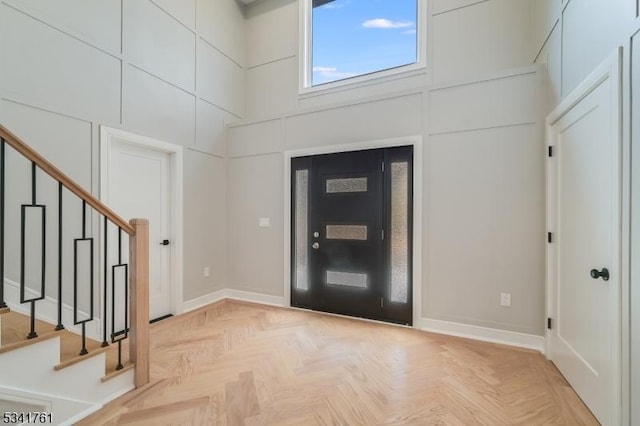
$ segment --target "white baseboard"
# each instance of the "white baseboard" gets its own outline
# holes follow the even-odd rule
[[[226,290],[222,289],[196,298],[182,303],[182,313],[187,313],[205,306],[219,301],[224,299]]]
[[[280,307],[284,306],[284,298],[282,297],[231,289],[222,289],[196,298],[182,303],[182,312],[186,313],[225,299],[229,299],[248,302],[258,303],[267,305]]]
[[[413,326],[418,329],[430,332],[501,344],[535,350],[545,354],[544,337],[540,336],[510,331],[439,320],[423,318]],[[183,303],[183,313],[189,312],[224,299],[230,299],[281,307],[285,306],[283,297],[231,289],[222,289]]]
[[[280,296],[275,296],[256,293],[238,290],[230,289],[226,289],[226,298],[235,300],[258,303],[268,305],[280,307],[284,307],[284,297]]]
[[[24,304],[20,303],[20,284],[5,278],[5,301],[11,310],[29,316],[30,312],[29,304]],[[36,318],[54,325],[57,324],[58,303],[56,299],[46,296],[44,299],[37,301]],[[63,303],[62,308],[62,321],[66,329],[80,335],[82,328],[73,324],[73,307]],[[90,321],[86,327],[87,337],[98,341],[102,341],[101,330],[101,322],[98,316],[94,316],[94,322],[93,326]],[[31,289],[26,288],[27,298],[39,297],[39,293]],[[85,317],[89,316],[86,312],[79,311],[80,316]]]
[[[535,350],[545,354],[544,343],[544,337],[540,336],[510,331],[490,328],[434,319],[422,318],[415,327],[425,331],[489,342]]]

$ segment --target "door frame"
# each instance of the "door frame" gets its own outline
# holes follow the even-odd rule
[[[284,275],[284,307],[291,307],[291,204],[292,200],[291,193],[291,159],[298,157],[347,152],[372,149],[389,148],[401,146],[413,146],[413,242],[412,265],[412,291],[413,327],[416,328],[422,318],[422,235],[423,231],[422,206],[424,184],[422,180],[423,172],[423,135],[413,135],[404,137],[366,141],[346,144],[287,150],[283,152],[284,164],[284,263],[283,267]]]
[[[170,178],[171,197],[170,204],[170,226],[172,234],[172,248],[170,258],[171,313],[176,316],[184,311],[183,294],[183,147],[178,145],[130,132],[101,125],[100,132],[100,200],[109,206],[108,194],[109,182],[109,156],[115,138],[118,142],[128,144],[132,146],[169,154],[169,160],[171,169]]]
[[[579,103],[593,92],[606,80],[610,80],[612,97],[611,114],[612,119],[611,132],[611,140],[617,147],[612,159],[612,166],[617,169],[617,199],[619,212],[612,225],[615,230],[611,249],[613,254],[615,274],[618,278],[619,286],[612,289],[614,294],[610,302],[613,315],[610,319],[614,328],[612,353],[613,389],[613,401],[612,424],[619,424],[622,417],[622,399],[624,395],[622,369],[625,355],[622,350],[623,340],[622,331],[628,328],[623,326],[623,322],[629,320],[624,310],[621,296],[628,293],[629,284],[628,275],[624,270],[622,229],[625,204],[622,196],[626,178],[623,174],[622,151],[623,145],[622,130],[622,47],[619,47],[555,108],[546,119],[545,167],[546,189],[546,226],[548,232],[555,232],[557,228],[556,215],[558,207],[556,186],[558,175],[558,166],[553,157],[548,157],[546,153],[553,144],[552,126],[560,120]],[[553,318],[555,309],[554,291],[557,286],[556,278],[557,274],[557,244],[546,243],[546,273],[545,318]],[[550,358],[551,331],[545,323],[545,339],[544,346],[546,358]]]

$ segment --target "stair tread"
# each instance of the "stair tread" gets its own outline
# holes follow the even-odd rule
[[[108,375],[116,370],[118,363],[118,344],[116,343],[110,345],[106,355],[106,375]],[[122,364],[125,365],[130,362],[129,357],[129,349],[128,338],[122,342]]]
[[[51,330],[53,331],[39,333],[36,338],[29,339],[25,339],[4,345],[0,346],[0,354],[4,353],[18,349],[46,340],[59,336],[60,332],[55,330]]]
[[[13,311],[2,314],[0,340],[0,352],[3,352],[30,344],[43,339],[33,339],[27,340],[26,337],[30,330],[30,320],[28,316]],[[45,337],[49,338],[58,333],[53,325],[36,319],[35,326],[36,333],[41,337]]]
[[[71,346],[73,347],[65,346],[67,347],[61,345],[61,349],[63,348],[67,348],[67,352],[64,357],[61,353],[61,359],[60,363],[53,367],[56,370],[60,370],[65,368],[76,364],[94,356],[96,356],[106,351],[108,348],[103,348],[99,346],[95,347],[90,347],[90,345],[87,345],[88,353],[81,356],[77,350],[78,346]]]
[[[82,347],[82,340],[81,336],[66,330],[61,335],[60,363],[54,368],[57,370],[70,366],[82,361],[82,360],[99,354],[105,351],[108,348],[102,348],[100,342],[87,338],[86,341],[86,347],[89,353],[85,355],[80,355],[80,351]]]
[[[133,362],[127,361],[123,363],[123,368],[119,370],[115,370],[115,368],[111,370],[108,370],[106,374],[101,378],[101,382],[105,382],[114,378],[124,373],[129,370],[133,369],[135,365]]]
[[[55,326],[44,321],[36,320],[36,331],[39,337],[32,339],[25,339],[30,329],[30,317],[11,310],[2,316],[0,339],[0,353],[20,348],[50,338],[60,336],[60,361],[53,369],[60,370],[102,353],[106,353],[105,378],[115,377],[124,371],[116,369],[118,362],[118,344],[111,343],[106,347],[102,347],[102,343],[87,337],[86,342],[86,347],[89,353],[81,356],[82,340],[81,336],[65,329],[61,330],[55,330]],[[129,361],[128,338],[122,342],[122,363],[125,367],[125,371],[131,368],[133,364]]]

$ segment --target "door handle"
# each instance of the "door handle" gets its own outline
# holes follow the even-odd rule
[[[607,268],[602,268],[601,272],[596,269],[592,269],[590,272],[591,277],[594,279],[602,278],[604,281],[608,281],[610,276]]]
[[[312,245],[312,248],[317,250],[319,248],[319,244],[318,242],[314,242]]]
[[[170,241],[167,239],[163,240],[160,244],[161,245],[166,246],[170,244]]]

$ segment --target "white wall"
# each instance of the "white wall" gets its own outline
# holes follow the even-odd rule
[[[520,66],[529,62],[527,50],[530,44],[531,24],[530,10],[533,2],[529,1],[498,0],[482,1],[473,0],[451,1],[442,0],[431,2],[432,8],[430,56],[432,65],[433,82],[454,81],[471,78],[499,70]]]
[[[637,0],[622,0],[613,2],[605,0],[542,0],[534,2],[534,31],[532,56],[536,62],[547,65],[549,83],[545,108],[547,114],[566,96],[599,64],[612,53],[617,46],[623,46],[623,243],[623,264],[622,277],[625,284],[622,290],[623,304],[623,340],[625,357],[623,361],[623,380],[631,379],[623,385],[632,387],[631,395],[625,398],[625,407],[631,407],[631,415],[625,410],[625,424],[640,424],[640,311],[640,216],[635,212],[640,204],[640,173],[634,172],[640,168],[640,153],[637,147],[640,142],[640,110],[638,86],[638,72],[640,65],[637,34],[640,29]]]
[[[244,98],[245,52],[243,7],[233,0],[62,0],[54,2],[35,0],[7,0],[0,3],[1,44],[0,49],[0,122],[28,142],[87,189],[99,196],[99,125],[108,125],[185,146],[184,215],[184,299],[189,300],[223,287],[226,282],[226,145],[225,124],[243,117],[245,113]],[[50,271],[48,286],[55,286],[55,268]],[[211,268],[211,276],[204,278],[202,269],[207,266]]]
[[[429,45],[427,71],[393,81],[326,93],[298,96],[298,2],[291,0],[271,0],[257,3],[247,10],[247,119],[229,127],[229,284],[233,288],[283,297],[283,215],[283,151],[418,135],[424,136],[424,158],[416,159],[424,166],[423,197],[423,273],[421,309],[423,317],[539,335],[543,334],[543,272],[544,234],[542,138],[538,98],[540,82],[535,68],[530,67],[532,0],[432,1],[428,17]],[[499,292],[512,292],[512,308],[499,307]],[[258,228],[258,217],[271,217],[272,228]]]
[[[542,290],[543,274],[543,199],[543,153],[537,91],[539,84],[536,72],[524,72],[513,76],[430,90],[429,152],[425,167],[425,182],[428,192],[426,208],[428,237],[425,284],[423,295],[424,317],[465,323],[538,335],[542,334],[544,295]],[[499,295],[503,292],[512,293],[512,308],[499,307]]]

